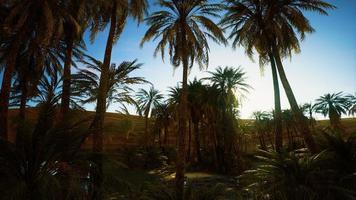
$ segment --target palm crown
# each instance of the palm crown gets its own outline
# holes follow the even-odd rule
[[[235,49],[238,45],[245,47],[245,53],[252,58],[254,50],[258,51],[260,58],[260,64],[264,65],[268,59],[267,55],[271,49],[272,42],[277,46],[282,56],[290,56],[293,50],[295,53],[300,51],[298,34],[300,39],[304,39],[306,33],[310,33],[314,31],[308,20],[303,14],[303,10],[317,11],[321,14],[327,14],[326,9],[335,8],[332,5],[322,1],[316,0],[302,0],[280,1],[276,0],[270,1],[240,0],[225,0],[227,4],[224,8],[228,11],[220,22],[224,27],[226,29],[230,29],[229,39],[233,39],[232,45]]]
[[[226,44],[226,42],[222,30],[208,17],[216,17],[218,16],[217,12],[221,10],[219,4],[210,4],[205,0],[174,0],[170,1],[164,0],[160,0],[158,3],[164,10],[156,12],[146,19],[149,27],[141,42],[141,45],[150,40],[153,39],[161,38],[155,50],[154,55],[161,54],[163,59],[166,48],[168,46],[170,59],[173,65],[177,67],[183,60],[189,58],[190,62],[190,66],[192,66],[194,61],[198,63],[200,67],[207,66],[209,61],[208,51],[209,52],[208,38],[212,39],[216,42]]]
[[[150,87],[150,88],[148,91],[143,89],[140,89],[137,94],[137,103],[139,107],[139,112],[142,113],[142,111],[144,115],[148,117],[152,109],[159,107],[163,98],[159,91],[152,87]]]
[[[342,114],[346,114],[349,106],[348,99],[344,97],[342,92],[338,92],[340,93],[326,94],[317,99],[315,105],[315,110],[320,113],[321,113],[325,116],[329,116],[332,127],[338,125],[340,118]]]
[[[139,77],[131,76],[132,72],[140,68],[143,64],[137,63],[137,59],[133,61],[124,61],[118,65],[114,64],[111,64],[109,70],[108,90],[106,91],[108,100],[107,105],[108,106],[114,101],[121,103],[133,103],[134,101],[131,96],[132,88],[131,90],[130,85],[145,83],[148,83],[143,77]],[[77,74],[73,75],[73,93],[81,99],[81,104],[96,102],[99,88],[99,78],[98,74],[101,72],[102,62],[95,59],[95,58],[88,56],[88,61],[82,61],[86,66],[87,69],[80,70]]]

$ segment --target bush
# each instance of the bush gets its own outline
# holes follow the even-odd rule
[[[340,133],[333,130],[324,130],[322,133],[323,137],[319,139],[319,143],[324,150],[319,153],[312,155],[310,153],[296,150],[296,151],[278,153],[269,151],[259,151],[257,157],[257,165],[254,169],[245,171],[239,178],[249,198],[256,199],[281,199],[296,200],[300,199],[313,200],[352,199],[356,199],[356,194],[354,186],[356,185],[356,153],[355,146],[350,138],[346,140],[342,138]]]
[[[167,165],[168,157],[164,154],[160,148],[156,147],[133,147],[129,148],[126,148],[121,151],[121,157],[123,160],[123,162],[131,168],[152,169],[165,166]]]

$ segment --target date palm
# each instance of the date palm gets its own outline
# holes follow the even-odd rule
[[[187,89],[188,69],[193,66],[194,61],[201,67],[207,66],[209,59],[209,50],[208,37],[219,43],[226,43],[222,30],[212,21],[211,17],[217,17],[221,7],[217,4],[211,4],[204,0],[159,0],[158,3],[162,10],[155,12],[145,20],[149,27],[142,40],[141,45],[150,40],[155,39],[160,39],[153,55],[161,54],[163,59],[168,47],[170,60],[174,67],[178,67],[182,64],[183,69],[182,86],[182,92],[180,104],[179,124],[178,133],[179,138],[178,145],[176,180],[177,192],[177,199],[183,199],[184,189],[185,147],[185,136],[187,129]]]
[[[312,152],[315,152],[316,146],[314,141],[311,135],[310,130],[299,107],[285,73],[281,58],[287,56],[291,56],[293,51],[298,53],[300,50],[299,45],[299,41],[304,39],[306,33],[312,33],[314,30],[310,24],[308,19],[304,16],[303,11],[313,11],[327,16],[327,9],[332,9],[336,7],[322,0],[293,0],[291,1],[272,1],[268,6],[270,13],[266,19],[268,26],[267,30],[271,32],[272,39],[271,42],[271,47],[278,71],[279,76],[289,102],[293,113],[300,128],[307,145]]]
[[[210,77],[204,79],[208,80],[220,90],[223,103],[222,107],[228,108],[229,113],[232,113],[232,108],[237,107],[240,102],[239,102],[237,98],[239,95],[242,99],[245,95],[251,87],[251,86],[246,83],[246,74],[241,67],[236,68],[230,67],[219,67],[214,71],[209,73]]]
[[[245,48],[245,52],[253,61],[253,54],[254,50],[258,51],[261,71],[268,61],[271,65],[274,93],[274,104],[275,137],[276,148],[279,152],[283,145],[282,136],[282,127],[280,95],[277,73],[275,62],[271,49],[268,43],[269,34],[266,30],[265,24],[263,23],[264,19],[264,13],[267,9],[266,1],[257,1],[249,0],[245,1],[237,0],[226,0],[225,10],[227,11],[220,23],[224,26],[225,29],[230,29],[232,30],[228,38],[233,40],[232,47],[242,46]]]
[[[150,115],[152,110],[158,107],[161,103],[161,101],[163,98],[162,94],[152,86],[151,86],[149,90],[141,89],[139,90],[136,96],[137,100],[138,107],[140,110],[140,112],[143,112],[145,119],[145,137],[149,136],[148,135],[148,119]]]
[[[14,72],[19,52],[25,51],[35,51],[39,52],[43,51],[43,48],[53,45],[60,36],[62,32],[60,28],[64,18],[70,19],[71,15],[55,0],[17,0],[15,1],[7,1],[6,4],[8,10],[8,14],[3,21],[1,33],[2,33],[2,38],[6,38],[6,43],[8,44],[2,46],[2,51],[6,51],[4,58],[4,70],[0,95],[0,133],[1,137],[6,138],[7,136],[7,120],[8,106],[11,82]],[[44,59],[44,58],[38,55],[36,59],[39,67]]]
[[[240,45],[244,46],[248,55],[252,56],[254,49],[260,54],[260,63],[263,64],[267,61],[271,62],[272,74],[274,81],[276,116],[278,122],[276,128],[280,138],[275,138],[281,146],[280,107],[279,92],[278,85],[277,70],[286,93],[288,100],[307,145],[311,151],[316,151],[316,146],[313,138],[300,110],[284,71],[281,59],[286,56],[291,56],[292,51],[300,52],[299,40],[304,38],[306,33],[310,33],[314,31],[306,17],[304,16],[302,11],[315,11],[321,14],[327,14],[326,9],[331,9],[335,7],[323,1],[315,0],[300,0],[282,1],[274,0],[270,1],[238,0],[227,0],[227,14],[221,23],[232,29],[230,38],[234,38],[233,46]]]
[[[65,18],[63,25],[63,30],[64,28],[62,39],[65,44],[65,55],[63,67],[63,81],[61,103],[61,111],[60,115],[63,119],[69,111],[70,103],[70,98],[71,90],[70,92],[71,78],[71,68],[74,63],[73,61],[73,57],[78,58],[82,56],[81,52],[76,52],[73,50],[77,49],[84,48],[85,45],[82,39],[83,34],[88,24],[90,12],[90,6],[95,6],[93,2],[82,0],[72,0],[68,1],[61,1],[62,5],[66,10],[67,12],[71,14],[71,18]]]
[[[315,105],[311,103],[306,103],[300,107],[303,113],[309,116],[309,118],[310,126],[313,127],[314,125],[315,119],[313,117],[313,112],[315,112]]]
[[[137,59],[133,61],[125,61],[119,64],[120,65],[111,64],[109,70],[109,81],[108,88],[106,92],[107,99],[106,102],[106,107],[115,102],[116,102],[122,105],[125,103],[133,104],[134,100],[130,94],[134,91],[129,87],[132,85],[146,83],[148,82],[142,77],[131,76],[131,73],[141,68],[142,64],[137,63]],[[74,98],[78,100],[81,104],[94,103],[96,102],[98,98],[100,79],[99,74],[101,73],[103,65],[101,61],[97,60],[93,57],[87,56],[87,60],[83,60],[82,62],[85,66],[85,68],[80,70],[80,71],[72,76],[73,81],[72,88],[72,94]]]
[[[206,103],[205,94],[206,90],[206,86],[203,84],[202,80],[197,80],[196,78],[188,84],[188,100],[190,116],[191,120],[192,120],[194,133],[195,149],[196,162],[201,163],[202,159],[201,153],[200,150],[201,146],[200,144],[201,136],[199,128],[199,124],[201,123],[203,117],[204,111],[204,103]]]
[[[147,4],[146,0],[107,0],[103,1],[96,1],[97,5],[93,6],[91,22],[90,21],[91,40],[93,41],[97,33],[104,30],[109,25],[109,31],[107,39],[103,62],[101,70],[97,100],[96,113],[93,122],[92,130],[94,134],[94,142],[93,151],[99,153],[103,151],[103,127],[106,110],[107,91],[109,86],[109,71],[111,60],[112,49],[114,45],[118,40],[126,24],[127,17],[131,16],[139,22],[142,20],[147,8]],[[94,190],[93,197],[101,200],[101,188],[102,178],[100,174],[94,177]],[[102,167],[100,154],[97,163],[99,173],[102,172]]]
[[[354,116],[356,112],[356,93],[355,95],[349,94],[351,95],[347,95],[348,100],[350,105],[349,106],[349,113],[347,114]]]
[[[328,116],[330,121],[330,125],[333,127],[338,127],[340,124],[341,115],[343,114],[347,114],[349,104],[348,99],[344,96],[342,92],[337,92],[339,93],[327,94],[326,94],[317,99],[315,105],[315,110],[325,116]]]
[[[2,198],[7,199],[27,199],[31,200],[58,199],[79,199],[85,197],[85,192],[81,187],[83,183],[77,169],[86,170],[83,164],[88,161],[82,160],[82,156],[78,156],[78,154],[87,134],[83,130],[83,122],[72,122],[65,127],[53,126],[55,118],[55,109],[61,96],[55,91],[60,89],[58,76],[46,74],[42,79],[38,87],[40,94],[37,99],[41,104],[39,111],[38,118],[34,125],[29,126],[25,129],[21,129],[22,140],[16,140],[15,144],[0,138],[0,145],[1,149],[0,156],[0,172],[1,176],[0,181]]]
[[[163,141],[165,147],[166,146],[168,145],[168,135],[169,133],[168,128],[171,123],[172,113],[172,109],[171,105],[167,102],[161,102],[157,107],[152,110],[152,115],[154,115],[156,119],[156,122],[161,130],[162,128],[164,132],[164,137]],[[161,140],[159,141],[161,142]],[[161,143],[159,144],[161,145]]]

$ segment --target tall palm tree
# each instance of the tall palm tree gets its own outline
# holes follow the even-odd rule
[[[356,112],[356,94],[354,95],[350,94],[346,96],[348,99],[350,105],[349,106],[349,113],[347,114],[354,116]]]
[[[327,94],[326,94],[320,97],[316,100],[315,106],[315,110],[325,116],[328,116],[330,120],[330,125],[335,128],[339,126],[340,124],[341,115],[343,114],[347,114],[349,104],[348,99],[344,96],[342,92],[337,92],[339,93]]]
[[[281,59],[285,55],[291,56],[292,49],[296,52],[300,52],[298,34],[301,40],[305,38],[305,33],[311,33],[315,30],[311,26],[307,18],[303,15],[303,11],[312,11],[317,12],[320,14],[327,15],[327,9],[332,9],[336,7],[322,0],[293,0],[291,1],[272,1],[269,6],[270,14],[266,19],[268,26],[267,30],[271,32],[271,47],[278,71],[279,76],[292,110],[295,116],[297,123],[301,126],[301,131],[308,146],[309,146],[310,150],[315,152],[316,146],[314,141],[311,135],[310,130],[299,107],[285,73]]]
[[[22,57],[17,59],[17,63],[15,67],[15,74],[13,77],[14,81],[12,85],[12,90],[10,96],[10,102],[11,100],[10,106],[19,106],[19,120],[23,122],[25,119],[26,108],[27,102],[29,98],[34,96],[35,94],[36,87],[42,75],[42,74],[41,70],[40,72],[35,69],[37,68],[32,65],[32,67],[28,62],[28,58],[27,60],[25,56]],[[28,67],[24,68],[23,65],[28,65]]]
[[[160,38],[154,54],[161,53],[163,59],[167,46],[169,50],[170,62],[177,68],[181,63],[183,67],[182,88],[182,92],[180,104],[179,127],[178,129],[179,135],[176,178],[177,194],[177,199],[183,199],[184,191],[185,152],[185,136],[187,128],[187,91],[188,69],[193,66],[193,62],[197,62],[200,67],[207,66],[209,59],[209,47],[207,38],[211,38],[218,43],[226,43],[222,30],[214,23],[210,17],[214,17],[218,16],[217,12],[221,10],[219,4],[210,4],[205,0],[159,0],[158,3],[162,8],[162,10],[155,12],[149,17],[146,20],[149,26],[149,28],[143,38],[141,44],[155,38]]]
[[[65,55],[63,69],[63,83],[61,103],[61,112],[60,116],[63,118],[68,113],[70,105],[70,98],[71,90],[70,92],[71,78],[71,67],[73,63],[73,55],[78,58],[82,55],[77,53],[73,50],[75,49],[84,48],[84,43],[82,40],[83,33],[87,26],[87,22],[89,21],[90,10],[90,6],[93,6],[92,3],[84,0],[72,0],[70,1],[61,1],[63,7],[71,14],[71,18],[66,18],[63,25],[64,32],[62,38],[65,44]]]
[[[25,0],[21,1],[7,1],[8,14],[2,24],[2,37],[6,38],[7,42],[4,48],[5,53],[4,60],[5,66],[0,94],[0,136],[6,138],[7,136],[7,120],[8,106],[11,82],[17,60],[18,55],[22,50],[42,52],[41,51],[56,42],[56,38],[60,37],[62,31],[60,28],[64,18],[71,18],[70,14],[55,0]],[[39,55],[36,59],[38,66],[42,66],[44,58]]]
[[[298,34],[302,40],[306,34],[314,31],[303,14],[302,10],[307,10],[316,11],[322,14],[327,14],[326,9],[331,9],[335,7],[323,1],[315,0],[267,1],[259,1],[249,0],[245,1],[239,0],[225,0],[228,4],[227,8],[228,12],[227,16],[223,19],[222,24],[227,25],[227,28],[232,28],[232,32],[229,38],[234,38],[233,46],[240,44],[246,47],[246,51],[248,55],[252,55],[254,48],[260,55],[260,60],[263,65],[268,59],[271,63],[275,94],[276,118],[280,117],[280,105],[277,74],[277,69],[283,86],[294,114],[300,127],[302,133],[307,145],[311,151],[316,151],[316,146],[309,129],[298,106],[298,105],[284,71],[281,58],[287,56],[291,56],[292,51],[300,52]],[[281,139],[281,127],[277,127],[281,123],[279,118],[276,127]]]
[[[245,93],[251,88],[246,82],[246,75],[241,67],[236,68],[230,67],[219,67],[213,72],[209,72],[211,77],[204,78],[211,82],[218,92],[218,96],[215,97],[219,102],[217,109],[217,113],[219,117],[219,123],[216,136],[217,140],[216,153],[219,165],[220,171],[225,172],[228,166],[225,161],[226,153],[231,153],[230,149],[235,145],[236,133],[235,135],[236,125],[236,120],[238,113],[238,107],[241,102],[238,101],[238,97],[244,97]]]
[[[239,45],[244,47],[246,53],[252,60],[254,50],[258,51],[261,71],[263,69],[265,64],[270,62],[272,74],[274,93],[274,110],[275,132],[276,138],[275,136],[276,147],[279,152],[283,145],[282,136],[282,128],[280,94],[277,73],[275,62],[271,49],[268,43],[269,34],[266,30],[264,22],[264,12],[266,12],[266,1],[259,1],[249,0],[245,1],[239,0],[225,0],[226,6],[223,6],[227,12],[220,22],[226,29],[232,29],[228,39],[233,39],[232,47],[235,48]]]
[[[139,109],[144,112],[143,113],[145,118],[145,137],[149,136],[148,135],[148,119],[150,115],[152,110],[158,107],[161,103],[161,101],[163,98],[162,94],[152,86],[151,86],[149,90],[141,89],[139,90],[136,96]]]
[[[139,22],[142,20],[147,8],[147,4],[146,0],[109,0],[105,1],[99,1],[97,6],[93,6],[91,25],[91,40],[93,41],[97,33],[104,30],[109,25],[109,33],[107,38],[106,47],[104,55],[103,66],[101,70],[98,95],[97,100],[96,113],[92,124],[93,124],[92,128],[94,133],[94,145],[93,152],[102,152],[103,148],[103,127],[106,110],[106,105],[108,85],[109,71],[111,60],[112,49],[114,45],[118,40],[125,26],[128,16],[131,16]],[[101,189],[102,178],[99,173],[98,176],[94,178],[94,191],[93,196],[96,198],[101,199],[101,194],[100,187]],[[99,170],[100,174],[102,170],[101,158],[99,158],[97,163]]]

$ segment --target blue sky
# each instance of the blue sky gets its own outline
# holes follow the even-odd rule
[[[314,13],[305,13],[316,31],[315,33],[308,35],[305,40],[301,42],[301,53],[293,56],[292,59],[284,60],[285,71],[292,87],[299,104],[312,102],[322,94],[343,91],[346,93],[356,93],[356,0],[329,0],[329,2],[337,6],[337,9],[329,12],[330,16],[321,16]],[[136,22],[129,21],[120,39],[113,49],[112,58],[112,63],[119,63],[125,60],[129,61],[136,59],[145,65],[133,74],[136,76],[142,76],[154,84],[155,88],[161,91],[162,93],[167,94],[168,87],[175,86],[181,81],[182,72],[180,68],[174,70],[167,57],[164,63],[160,57],[153,58],[153,51],[157,42],[152,42],[146,43],[144,47],[140,48],[139,44],[147,28],[146,24],[141,24],[138,26]],[[250,118],[254,111],[262,110],[267,111],[272,110],[274,104],[271,74],[269,67],[265,67],[264,73],[261,73],[258,63],[252,61],[244,54],[244,50],[241,48],[234,50],[229,46],[219,46],[211,42],[210,60],[210,64],[207,70],[212,71],[218,66],[232,66],[236,67],[241,66],[247,74],[247,81],[253,88],[243,101],[240,110],[242,118]],[[100,60],[103,59],[108,30],[98,34],[94,43],[91,44],[88,39],[88,34],[86,33],[85,38],[87,46],[88,54]],[[200,71],[197,66],[194,66],[189,75],[189,79],[206,77],[208,75],[206,70]],[[283,108],[289,108],[289,105],[281,85],[281,102]],[[114,112],[119,109],[118,104],[114,104],[109,107],[109,112]],[[96,105],[86,105],[87,110],[93,110]],[[140,85],[135,88],[144,88],[148,89],[149,85]],[[151,11],[157,9],[157,7],[151,7]]]
[[[307,36],[305,40],[301,42],[301,53],[293,56],[292,59],[284,60],[284,64],[287,75],[299,104],[313,101],[321,95],[330,92],[336,92],[343,91],[347,93],[356,93],[356,0],[333,0],[329,2],[337,6],[337,9],[330,11],[330,16],[323,16],[306,12],[306,16],[308,17],[316,32]],[[153,51],[157,42],[152,42],[146,43],[144,47],[140,48],[139,43],[147,28],[146,24],[137,25],[137,23],[130,21],[126,27],[120,39],[113,49],[112,58],[112,62],[117,63],[127,60],[132,60],[137,58],[139,62],[144,63],[143,67],[134,74],[145,77],[154,84],[155,88],[159,89],[163,93],[167,93],[168,87],[177,85],[181,78],[181,69],[173,69],[169,62],[168,58],[163,62],[160,56],[153,58]],[[273,92],[271,74],[269,67],[267,65],[262,75],[258,63],[252,61],[244,54],[244,50],[241,48],[234,50],[229,46],[219,46],[211,42],[210,63],[208,71],[212,71],[218,66],[232,66],[236,67],[240,66],[245,70],[248,77],[247,81],[253,88],[242,103],[241,109],[241,118],[247,118],[251,117],[252,112],[259,110],[271,110],[273,107]],[[99,59],[103,59],[104,51],[106,42],[107,30],[98,35],[93,45],[87,41],[88,49],[89,54]],[[206,71],[200,71],[195,65],[188,76],[190,80],[207,76]],[[281,87],[282,108],[289,108],[288,102],[285,96],[283,88]],[[110,106],[109,111],[114,111],[118,109],[118,105],[114,105]],[[94,105],[90,105],[87,109],[93,109]],[[148,86],[138,86],[144,88],[148,88]]]

